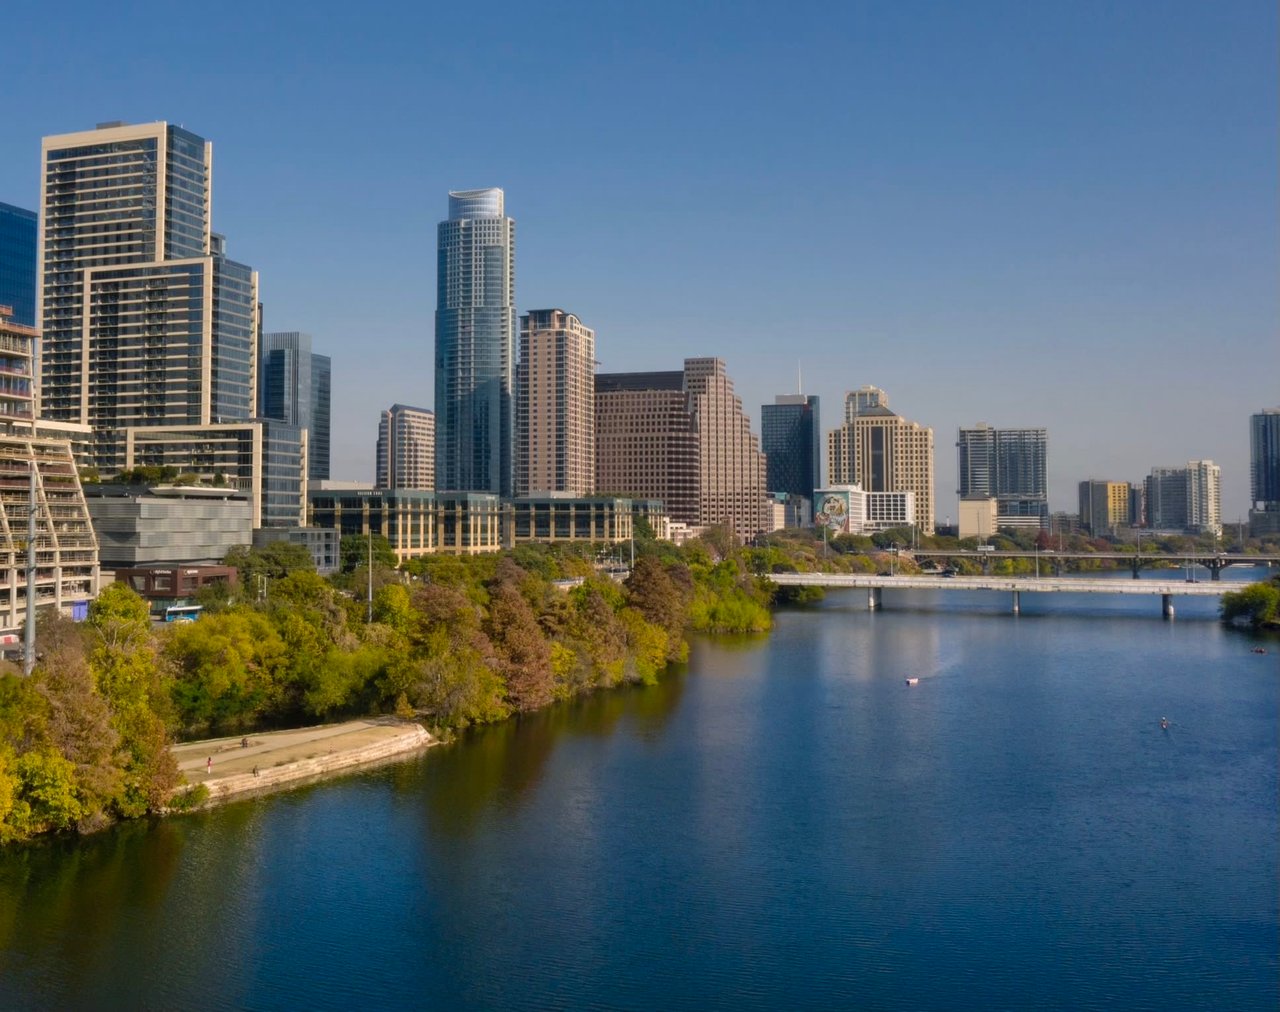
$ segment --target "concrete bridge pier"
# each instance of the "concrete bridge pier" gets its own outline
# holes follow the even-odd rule
[[[1162,617],[1167,620],[1173,619],[1175,615],[1175,611],[1171,594],[1162,594]]]
[[[1015,616],[1020,614],[1020,591],[1014,590],[1012,593],[1012,612]]]
[[[882,609],[881,588],[870,588],[868,591],[868,610],[873,612]]]

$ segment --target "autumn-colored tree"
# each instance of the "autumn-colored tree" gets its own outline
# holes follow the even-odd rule
[[[514,581],[509,579],[499,582],[490,592],[489,616],[486,629],[497,659],[499,673],[506,682],[508,699],[517,710],[525,711],[540,708],[552,700],[553,688],[549,645],[538,625],[534,612]]]

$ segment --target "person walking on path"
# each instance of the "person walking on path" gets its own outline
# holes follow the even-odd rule
[[[207,758],[206,768],[208,775],[211,775],[212,769],[212,758],[211,756]]]

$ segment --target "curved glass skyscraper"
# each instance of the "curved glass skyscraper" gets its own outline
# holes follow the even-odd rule
[[[438,273],[435,356],[436,489],[451,491],[485,491],[507,497],[512,495],[514,430],[513,392],[515,364],[514,221],[504,215],[504,193],[499,188],[451,192],[449,196],[449,218],[438,226]]]

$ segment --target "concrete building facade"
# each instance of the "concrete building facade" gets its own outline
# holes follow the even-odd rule
[[[239,423],[131,428],[126,431],[123,467],[129,469],[145,466],[175,468],[214,488],[225,485],[248,494],[253,527],[292,527],[304,524],[307,487],[307,431],[269,418]]]
[[[517,497],[562,493],[586,497],[595,492],[595,333],[572,314],[559,309],[535,310],[522,316],[517,370],[516,475],[515,493]]]
[[[504,545],[504,507],[499,497],[484,493],[443,493],[405,489],[367,489],[319,490],[310,494],[308,526],[335,530],[339,536],[377,534],[386,537],[398,561],[435,554],[475,555],[499,551]]]
[[[23,626],[31,599],[38,607],[51,606],[63,613],[82,618],[100,586],[98,547],[69,440],[49,435],[34,420],[37,393],[35,379],[35,348],[39,333],[35,328],[14,323],[8,305],[0,307],[0,632],[7,636]],[[33,513],[36,533],[35,584],[28,585],[28,538]]]
[[[887,396],[879,388],[865,387],[849,394],[846,400],[845,423],[828,434],[828,480],[833,485],[856,485],[870,492],[913,492],[916,520],[923,534],[934,534],[934,442],[932,429],[904,419],[889,409]]]
[[[1096,537],[1114,533],[1116,528],[1128,525],[1131,513],[1131,491],[1129,483],[1094,479],[1090,479],[1078,483],[1078,514],[1080,526]]]
[[[695,527],[726,524],[742,539],[770,529],[773,515],[766,489],[766,460],[720,358],[689,358],[681,372],[603,374],[596,376],[596,484],[600,493],[663,500],[671,521]]]
[[[1180,530],[1192,533],[1209,533],[1217,535],[1221,533],[1220,490],[1220,468],[1210,460],[1191,461],[1184,467],[1154,467],[1144,483],[1148,526],[1160,530]]]
[[[231,549],[251,545],[253,538],[252,506],[248,493],[233,488],[185,487],[150,487],[107,483],[86,486],[87,506],[99,541],[102,565],[112,570],[153,566],[220,563]]]
[[[376,468],[375,489],[412,489],[430,491],[435,489],[436,416],[431,411],[402,404],[395,404],[381,414],[375,453]]]

